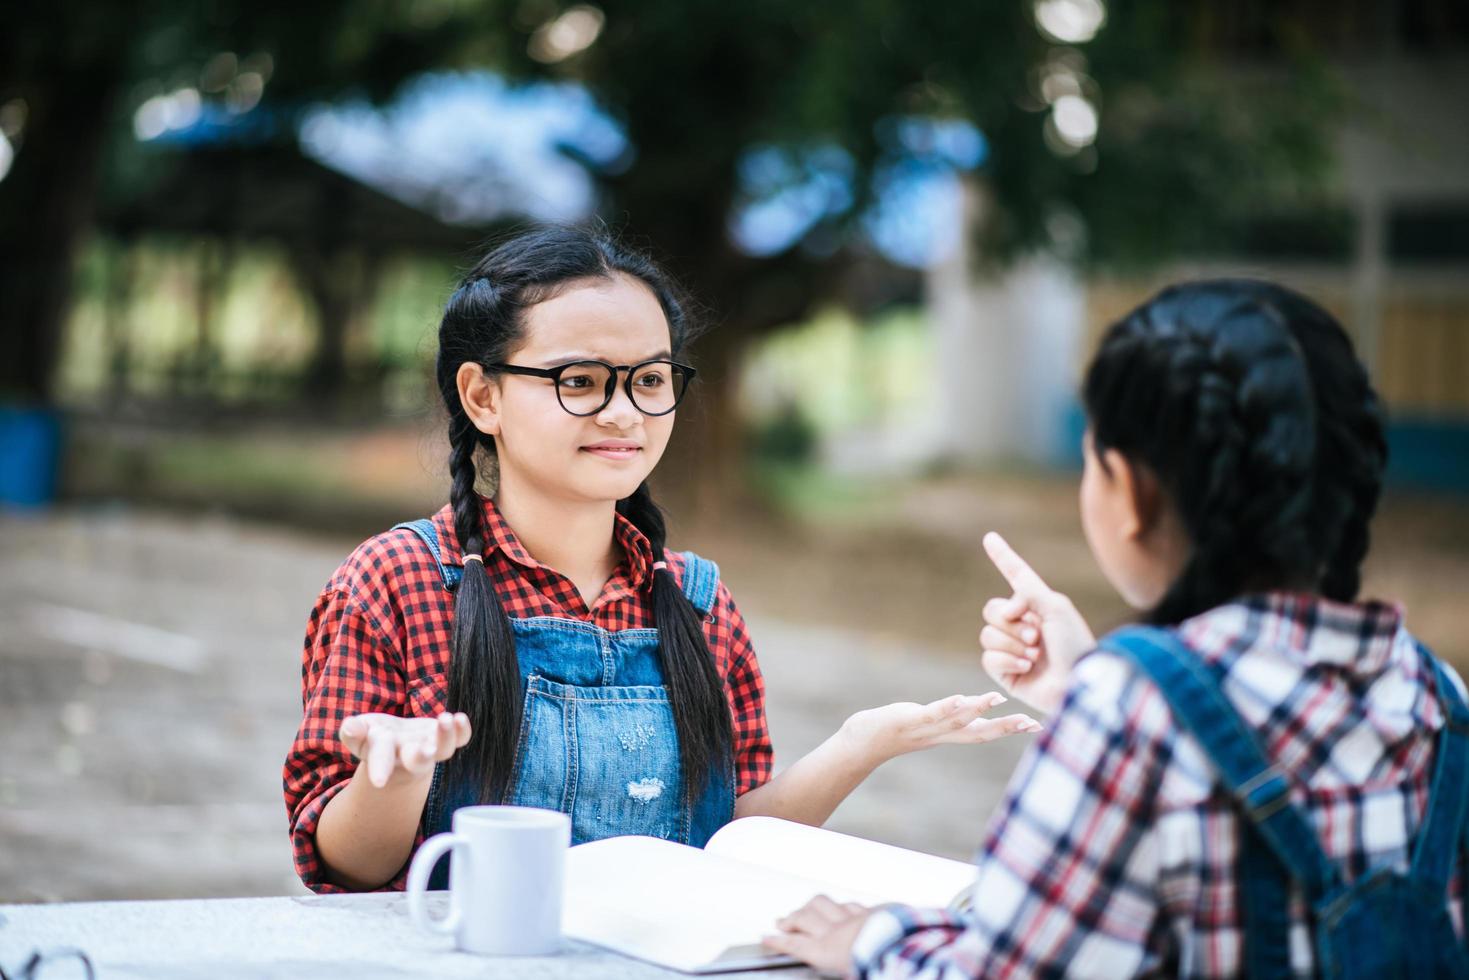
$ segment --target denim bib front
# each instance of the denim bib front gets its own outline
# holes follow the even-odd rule
[[[523,706],[512,783],[504,803],[558,810],[571,816],[573,845],[614,835],[646,835],[700,847],[734,815],[733,766],[727,762],[696,795],[688,793],[681,773],[678,738],[660,664],[657,629],[605,630],[587,621],[554,617],[511,619],[522,682]],[[435,770],[422,821],[426,836],[450,830],[454,810],[479,802],[479,786],[448,780],[442,763]],[[702,616],[710,615],[719,581],[717,565],[686,552],[683,592]],[[446,590],[454,590],[463,568],[443,564],[435,526],[428,519],[401,525],[422,537],[439,565]],[[446,865],[438,866],[429,887],[447,886]]]

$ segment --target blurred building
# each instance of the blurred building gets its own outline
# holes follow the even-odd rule
[[[1348,121],[1335,137],[1336,167],[1324,205],[1303,214],[1262,211],[1227,253],[1178,261],[1143,278],[1093,277],[1083,280],[1062,263],[1033,259],[992,280],[976,281],[969,271],[973,258],[962,249],[928,271],[928,293],[942,397],[924,430],[900,441],[932,458],[983,459],[1009,456],[1049,464],[1078,464],[1082,421],[1075,394],[1080,374],[1102,330],[1167,282],[1206,276],[1245,275],[1275,279],[1311,295],[1338,316],[1352,334],[1391,413],[1392,478],[1408,484],[1469,491],[1469,164],[1469,120],[1463,105],[1469,90],[1469,16],[1447,4],[1348,4],[1321,12],[1317,37],[1348,97]],[[1260,71],[1269,4],[1240,4],[1221,15],[1214,44],[1244,71]],[[970,194],[971,220],[983,220],[983,201]]]

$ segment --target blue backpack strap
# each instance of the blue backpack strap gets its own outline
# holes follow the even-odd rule
[[[1469,830],[1465,809],[1469,806],[1469,711],[1446,670],[1436,657],[1420,643],[1418,649],[1425,662],[1434,671],[1439,699],[1445,714],[1445,723],[1436,748],[1435,771],[1431,785],[1424,822],[1414,849],[1411,872],[1413,878],[1428,888],[1431,895],[1446,895],[1457,852]]]
[[[719,570],[717,564],[690,551],[681,553],[685,563],[682,586],[684,594],[701,615],[707,617],[712,611],[716,596],[719,577]]]
[[[427,546],[439,569],[446,590],[453,591],[462,577],[462,567],[444,564],[436,526],[431,519],[424,518],[413,521],[400,523],[394,526],[393,530],[406,529],[413,531]]]

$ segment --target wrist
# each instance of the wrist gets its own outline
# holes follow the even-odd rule
[[[1064,678],[1054,679],[1040,691],[1034,703],[1035,707],[1049,716],[1055,715],[1060,709],[1065,698],[1066,690],[1066,683]]]
[[[872,709],[855,712],[845,720],[837,732],[836,739],[841,745],[846,758],[852,767],[867,772],[874,770],[883,763],[901,754],[874,722]]]

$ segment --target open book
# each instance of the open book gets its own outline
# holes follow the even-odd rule
[[[703,850],[651,837],[631,836],[613,837],[572,847],[567,857],[564,924],[566,934],[628,956],[689,973],[712,973],[791,964],[792,959],[763,949],[760,939],[776,931],[775,921],[821,893],[837,901],[874,905],[892,902],[931,907],[967,905],[976,870],[972,865],[770,817],[737,819],[719,830]]]

